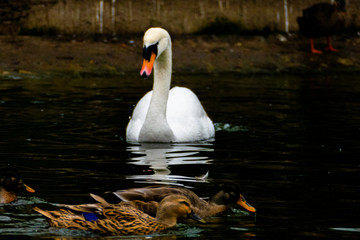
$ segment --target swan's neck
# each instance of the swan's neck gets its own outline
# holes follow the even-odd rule
[[[160,115],[166,118],[166,111],[169,92],[171,82],[172,62],[172,56],[171,47],[168,47],[158,58],[155,63],[154,68],[154,77],[153,92],[150,104],[149,109],[148,115],[154,112],[157,116]]]
[[[169,46],[156,60],[154,67],[154,78],[153,91],[148,111],[142,128],[140,132],[139,140],[142,141],[143,140],[153,142],[169,142],[174,140],[174,135],[171,129],[168,124],[166,117],[166,112],[169,93],[171,80],[172,64],[172,57],[171,46],[169,43]]]

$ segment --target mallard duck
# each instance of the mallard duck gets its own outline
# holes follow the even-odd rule
[[[301,34],[310,39],[311,53],[321,54],[323,52],[314,48],[314,38],[317,38],[325,36],[327,37],[327,46],[324,50],[331,51],[339,51],[331,46],[331,35],[339,33],[343,29],[345,25],[345,21],[344,14],[346,11],[345,4],[345,0],[335,0],[333,4],[325,3],[319,3],[312,6],[308,8],[303,10],[303,16],[297,18],[297,20]]]
[[[51,211],[43,210],[37,207],[33,209],[46,217],[50,225],[54,227],[86,230],[90,230],[103,235],[138,235],[149,234],[167,229],[176,225],[178,218],[191,218],[200,221],[204,221],[193,213],[190,201],[186,197],[179,195],[170,195],[163,199],[159,204],[155,218],[150,216],[134,207],[130,204],[125,202],[118,204],[109,204],[103,201],[96,204],[72,205],[64,205],[66,209]]]
[[[17,199],[17,195],[16,194],[19,189],[24,189],[29,192],[33,193],[36,191],[35,190],[26,185],[22,180],[16,168],[8,166],[5,167],[1,168],[0,169],[0,204],[3,204],[12,202],[16,200]]]
[[[240,206],[244,209],[250,212],[256,212],[256,209],[247,203],[238,185],[228,182],[218,185],[218,191],[212,196],[211,196],[208,202],[200,198],[192,191],[185,188],[175,187],[170,186],[137,188],[126,190],[117,191],[106,195],[104,198],[108,201],[114,203],[121,201],[131,202],[132,205],[153,216],[155,215],[158,203],[167,196],[173,194],[178,194],[187,197],[190,201],[193,207],[194,212],[202,218],[217,215],[229,209],[231,204],[236,204]],[[146,201],[146,204],[142,203]]]

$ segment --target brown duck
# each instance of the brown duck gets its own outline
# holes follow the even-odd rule
[[[130,204],[125,202],[118,204],[108,204],[95,195],[91,195],[102,203],[78,205],[63,205],[67,208],[53,211],[42,210],[37,207],[33,209],[46,217],[50,225],[54,227],[86,230],[90,230],[105,235],[138,235],[149,234],[167,229],[175,226],[179,217],[184,218],[191,218],[199,221],[203,221],[193,213],[190,201],[186,197],[179,195],[171,195],[164,198],[159,204],[155,218],[135,208]]]
[[[345,25],[345,14],[346,10],[345,5],[345,0],[335,0],[333,4],[325,3],[319,3],[312,6],[308,8],[303,10],[303,16],[297,18],[299,29],[302,35],[310,39],[310,45],[312,53],[320,54],[323,52],[314,48],[314,38],[317,38],[325,36],[327,37],[327,46],[324,50],[331,51],[339,51],[331,46],[331,35],[339,33],[344,29]]]
[[[202,199],[193,192],[185,188],[167,186],[157,187],[148,187],[117,191],[105,196],[106,201],[117,203],[120,201],[130,202],[130,204],[153,216],[156,214],[157,206],[159,202],[167,196],[172,194],[176,194],[184,196],[189,199],[193,207],[194,212],[202,218],[216,215],[225,211],[231,207],[231,205],[235,205],[240,206],[247,211],[252,212],[256,212],[256,209],[247,203],[240,189],[236,184],[227,182],[219,185],[218,190],[214,195],[210,197],[209,202]]]
[[[17,194],[18,190],[24,189],[29,192],[34,193],[35,191],[24,183],[21,178],[16,168],[8,166],[5,167],[1,168],[0,169],[0,204],[3,204],[12,202],[16,200],[17,198]]]

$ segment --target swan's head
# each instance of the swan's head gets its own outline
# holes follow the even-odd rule
[[[164,29],[160,28],[149,28],[145,33],[143,39],[143,65],[141,69],[140,74],[143,78],[146,78],[150,76],[155,61],[167,48],[171,47],[171,41],[169,33]]]

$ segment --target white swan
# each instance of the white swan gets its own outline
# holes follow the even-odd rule
[[[140,75],[145,78],[151,74],[154,64],[154,79],[153,90],[149,92],[140,99],[134,110],[126,130],[126,137],[128,142],[191,142],[210,139],[214,137],[215,133],[214,125],[206,113],[196,95],[190,89],[182,87],[175,87],[170,90],[171,75],[172,69],[172,60],[171,39],[169,33],[165,30],[161,28],[150,28],[145,32],[143,40],[143,56],[144,60]]]

